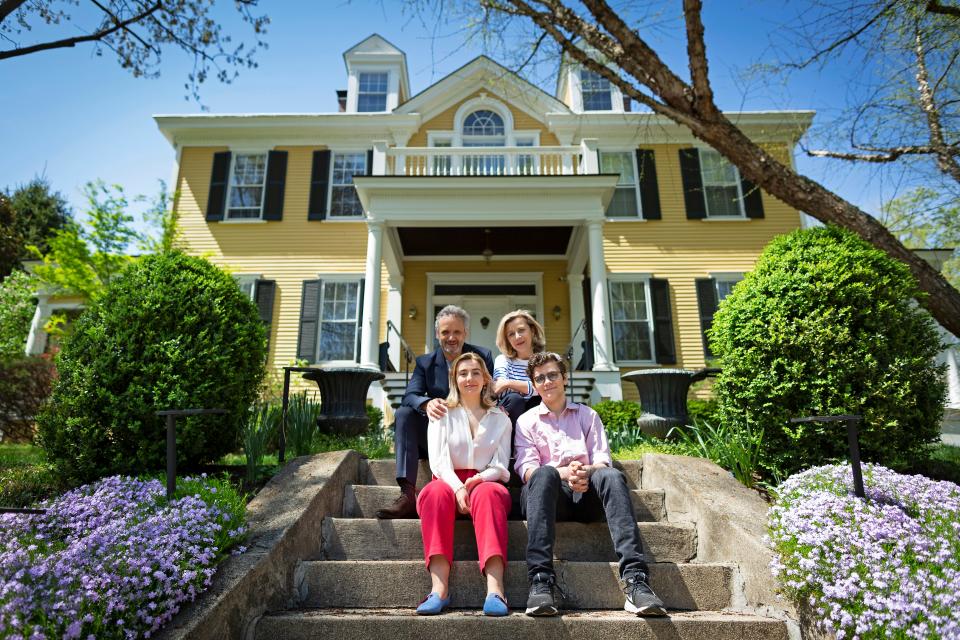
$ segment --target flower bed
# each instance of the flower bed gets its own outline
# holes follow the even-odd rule
[[[834,631],[838,638],[864,640],[870,638],[960,638],[960,487],[952,483],[932,481],[922,476],[904,476],[877,465],[864,465],[865,502],[853,496],[851,469],[847,465],[818,467],[793,476],[777,489],[777,503],[770,511],[771,543],[777,555],[772,566],[786,593],[799,602],[806,600],[820,618],[823,629]]]
[[[162,482],[115,476],[73,490],[48,503],[45,515],[0,515],[0,637],[14,639],[69,638],[147,638],[173,617],[183,602],[193,599],[210,584],[217,562],[244,536],[244,501],[226,481],[203,477],[178,480],[177,497],[168,503]]]

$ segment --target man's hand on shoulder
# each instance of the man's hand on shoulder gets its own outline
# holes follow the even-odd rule
[[[438,398],[434,398],[423,404],[422,408],[423,408],[427,415],[432,420],[441,420],[447,412],[447,407],[444,401]]]

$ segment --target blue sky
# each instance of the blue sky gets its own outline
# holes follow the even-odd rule
[[[3,90],[0,138],[4,143],[0,159],[0,188],[13,187],[41,174],[70,201],[78,215],[83,211],[82,185],[93,178],[123,185],[129,195],[157,193],[158,180],[171,181],[174,154],[153,123],[152,115],[200,113],[200,105],[184,99],[184,85],[191,61],[173,49],[165,53],[159,79],[136,79],[121,68],[109,52],[98,58],[90,45],[0,61],[0,86]],[[262,8],[272,18],[266,38],[270,48],[258,55],[259,68],[244,71],[229,86],[208,80],[200,97],[211,113],[266,112],[335,112],[335,90],[347,87],[341,52],[375,31],[406,51],[413,94],[419,91],[483,51],[477,46],[465,45],[463,34],[450,25],[436,29],[403,12],[400,1],[303,2],[263,0]],[[704,15],[711,75],[720,107],[728,110],[813,109],[826,115],[840,106],[849,88],[844,78],[808,73],[781,87],[744,79],[744,71],[753,63],[769,61],[773,53],[769,43],[786,16],[780,3],[755,0],[726,0],[707,4]],[[798,169],[869,211],[876,211],[885,183],[869,172],[800,157]],[[669,64],[684,65],[684,44],[677,29],[680,2],[665,3],[660,28],[644,33]],[[232,20],[232,2],[222,2],[222,14]],[[501,63],[509,60],[492,53]]]

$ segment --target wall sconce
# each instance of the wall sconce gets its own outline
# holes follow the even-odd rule
[[[407,311],[407,315],[409,319],[416,319],[416,318],[418,314],[418,310],[416,306],[415,305],[411,305]]]
[[[552,310],[552,314],[555,320],[559,321],[560,317],[561,317],[562,309],[559,305],[555,305]]]

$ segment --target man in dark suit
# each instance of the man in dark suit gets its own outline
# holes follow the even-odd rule
[[[415,491],[419,458],[427,458],[427,431],[429,419],[439,419],[448,411],[444,401],[449,393],[449,363],[464,352],[473,352],[481,355],[491,375],[493,370],[493,363],[490,351],[484,348],[466,344],[469,330],[469,314],[459,306],[447,305],[436,315],[435,328],[439,347],[435,352],[417,357],[415,369],[409,382],[400,408],[396,411],[394,427],[395,431],[396,473],[401,495],[390,507],[378,510],[377,517],[387,519],[416,518],[416,500]]]

